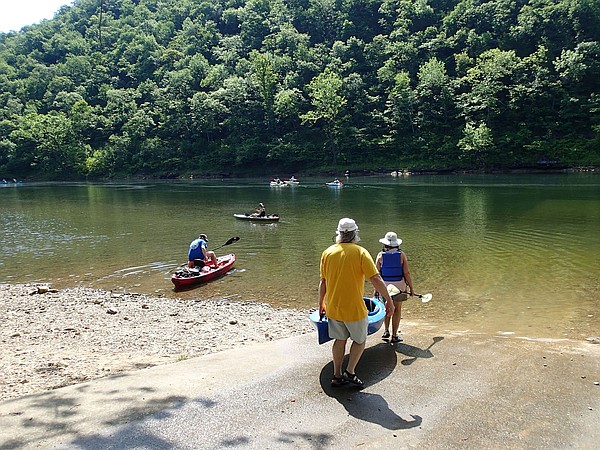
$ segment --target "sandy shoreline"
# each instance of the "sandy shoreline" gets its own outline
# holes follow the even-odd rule
[[[254,343],[264,342],[315,331],[307,317],[308,311],[274,308],[266,304],[251,302],[233,302],[225,300],[187,300],[131,293],[125,294],[86,288],[70,288],[39,293],[38,286],[33,284],[18,285],[0,284],[0,316],[3,325],[0,330],[0,401],[41,392],[114,374],[182,360]]]

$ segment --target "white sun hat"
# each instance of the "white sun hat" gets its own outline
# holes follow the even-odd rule
[[[378,241],[386,246],[393,247],[399,247],[403,240],[398,238],[396,233],[394,232],[387,232],[384,238],[380,239]]]
[[[340,232],[345,232],[358,231],[358,227],[356,223],[353,219],[347,218],[341,218],[338,224],[337,231]]]

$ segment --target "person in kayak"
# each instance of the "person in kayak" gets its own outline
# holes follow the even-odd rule
[[[381,338],[385,340],[390,339],[392,343],[403,341],[398,333],[401,316],[402,301],[407,300],[409,294],[403,293],[407,291],[413,296],[414,292],[411,276],[406,255],[398,246],[403,242],[397,236],[396,232],[387,232],[385,236],[378,241],[384,245],[382,252],[379,252],[376,258],[376,266],[382,278],[386,285],[392,284],[398,288],[402,292],[391,297],[393,298],[395,308],[393,316],[391,317],[392,331],[390,336],[390,316],[385,316],[385,331]]]
[[[188,253],[188,268],[202,267],[210,261],[216,268],[217,264],[217,258],[214,252],[207,249],[208,238],[206,234],[200,234],[198,238],[191,242]]]
[[[255,211],[252,215],[254,217],[265,217],[266,215],[266,209],[263,203],[261,201]]]
[[[330,386],[338,387],[349,382],[360,389],[365,385],[356,374],[355,369],[365,349],[368,327],[368,312],[363,298],[365,278],[369,279],[375,288],[381,291],[385,299],[386,314],[392,315],[394,306],[393,302],[369,252],[357,244],[360,239],[358,235],[358,227],[355,221],[349,218],[344,218],[339,221],[336,233],[336,243],[323,251],[320,262],[319,305],[319,315],[327,315],[329,336],[334,339],[332,349],[334,374]],[[342,371],[346,345],[348,338],[352,340],[347,367]]]

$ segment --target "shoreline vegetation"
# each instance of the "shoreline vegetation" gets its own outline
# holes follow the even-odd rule
[[[347,172],[349,177],[356,176],[382,176],[389,175],[394,171],[406,169],[410,175],[451,175],[476,174],[547,174],[600,172],[600,167],[592,166],[581,166],[553,168],[548,167],[532,168],[496,169],[463,170],[461,169],[423,169],[406,167],[401,166],[387,169],[362,169],[326,170],[315,172],[294,172],[294,175],[301,178],[312,177],[337,176],[341,177],[342,173]],[[185,174],[168,174],[144,176],[145,175],[139,175],[133,178],[145,177],[146,178],[171,179],[184,179],[195,178],[202,179],[225,178],[244,178],[239,174],[224,173],[216,174],[202,174],[189,173]],[[251,177],[268,177],[268,175],[262,174],[248,175]],[[287,172],[283,170],[279,172]]]
[[[42,392],[106,376],[179,361],[242,346],[313,332],[314,328],[308,320],[309,311],[275,308],[263,303],[198,298],[187,300],[134,293],[126,294],[81,287],[54,289],[50,285],[0,283],[0,314],[3,324],[0,334],[0,352],[3,356],[0,363],[0,401]]]
[[[534,168],[530,167],[507,169],[492,169],[466,170],[458,169],[432,169],[406,168],[411,175],[460,175],[467,174],[486,175],[509,174],[558,174],[581,173],[591,173],[600,172],[600,167],[592,166],[580,166],[562,167],[544,167]],[[205,173],[201,174],[189,172],[187,173],[158,173],[117,176],[108,178],[57,179],[35,178],[18,178],[19,182],[28,181],[32,182],[39,181],[52,181],[56,182],[69,181],[90,181],[141,180],[175,180],[198,179],[221,179],[251,178],[270,177],[269,175],[261,173],[242,174],[236,173]],[[395,167],[387,169],[361,169],[327,170],[312,172],[282,170],[279,172],[292,173],[299,178],[333,176],[340,176],[341,173],[348,172],[350,177],[357,176],[381,176],[390,175],[391,172],[402,168]]]
[[[154,1],[107,2],[76,0],[60,8],[52,19],[0,35],[0,116],[3,130],[0,142],[0,173],[18,178],[77,179],[115,179],[138,174],[233,173],[317,172],[330,169],[355,170],[388,167],[483,170],[491,168],[558,167],[600,164],[600,124],[598,120],[600,57],[600,8],[595,1],[554,0],[543,2],[492,0],[487,1],[401,2],[378,0],[363,2],[287,2],[162,0],[159,8]]]

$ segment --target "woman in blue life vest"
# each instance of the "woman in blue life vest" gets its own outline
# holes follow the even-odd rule
[[[210,261],[216,268],[217,264],[217,258],[214,252],[207,249],[208,238],[206,234],[200,234],[198,238],[191,242],[188,253],[188,268],[198,267],[202,267]]]
[[[399,246],[403,241],[397,237],[396,232],[387,232],[384,238],[378,241],[384,245],[383,250],[377,254],[376,265],[386,285],[392,284],[397,287],[400,291],[408,291],[412,297],[414,292],[406,254],[400,250]],[[393,343],[402,341],[402,338],[398,334],[401,317],[401,311],[402,301],[405,301],[409,296],[405,293],[402,293],[392,296],[395,308],[392,318],[391,316],[392,330],[391,336],[389,327],[390,323],[390,316],[385,316],[385,331],[381,338],[385,340],[390,339]]]

